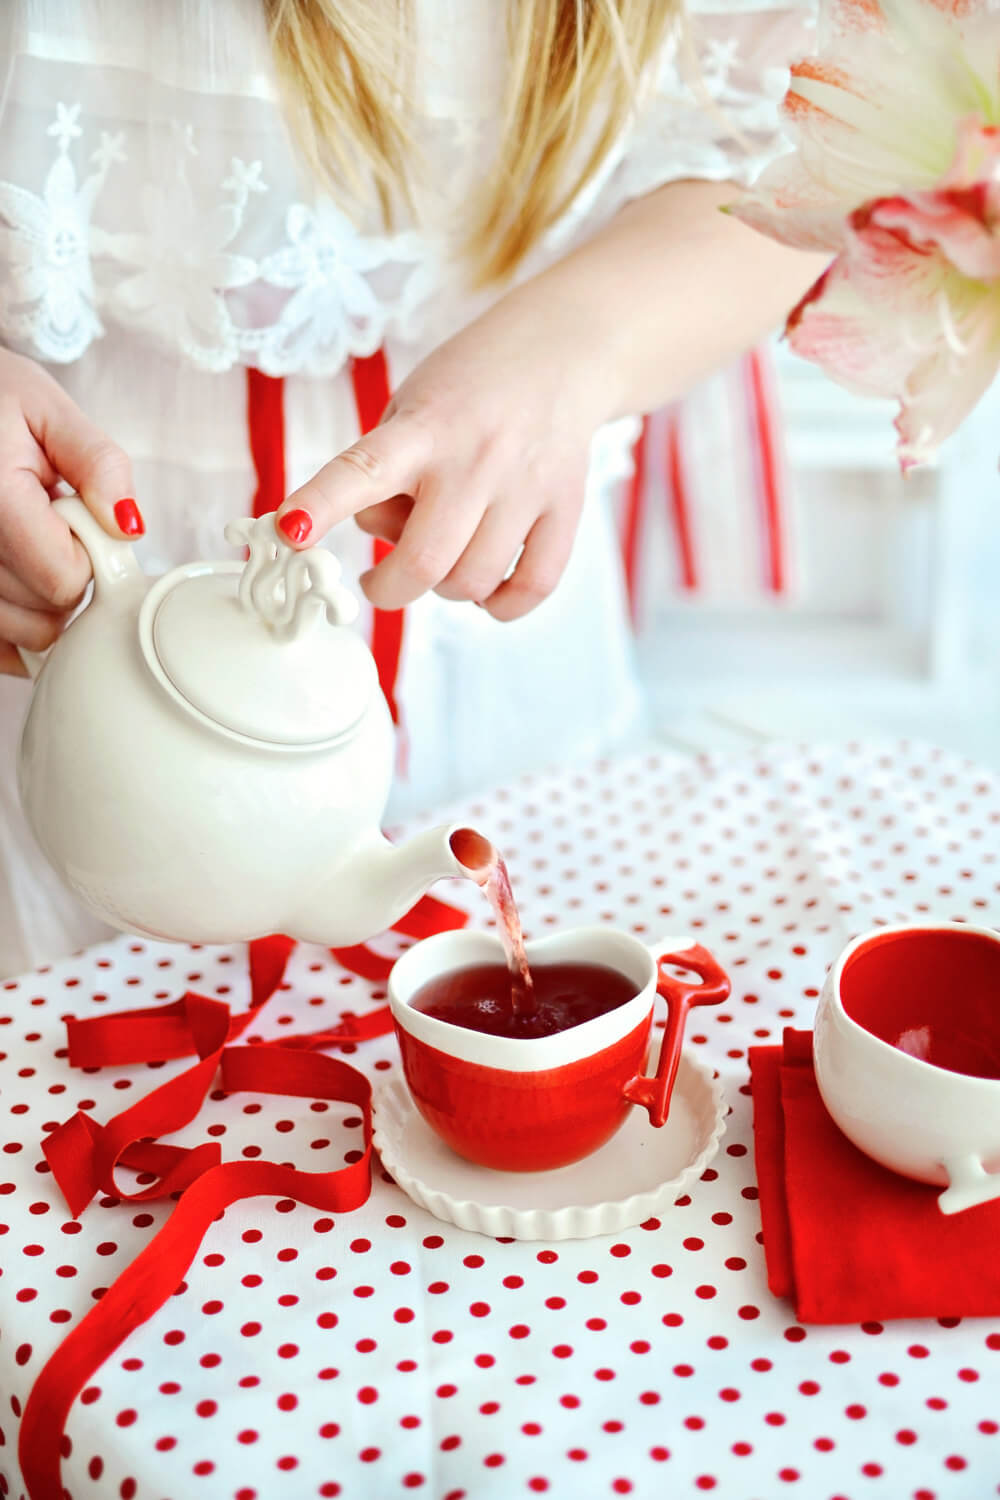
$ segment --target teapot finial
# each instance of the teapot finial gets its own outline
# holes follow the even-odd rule
[[[333,625],[349,625],[357,618],[359,607],[356,597],[340,582],[341,565],[334,555],[318,547],[299,552],[284,542],[275,528],[273,513],[257,518],[241,518],[226,525],[225,536],[230,543],[247,545],[250,555],[239,582],[239,600],[244,609],[258,616],[279,639],[297,640],[323,618]]]

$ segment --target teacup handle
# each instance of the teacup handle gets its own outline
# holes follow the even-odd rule
[[[978,1155],[971,1153],[960,1157],[950,1158],[942,1163],[948,1175],[949,1185],[938,1197],[938,1206],[942,1213],[949,1215],[1000,1198],[1000,1171],[988,1173]]]
[[[672,1092],[679,1064],[684,1028],[688,1010],[694,1006],[719,1004],[730,995],[730,981],[711,953],[698,943],[657,956],[653,949],[657,970],[657,991],[667,1002],[668,1018],[661,1044],[657,1073],[654,1077],[635,1076],[624,1087],[625,1098],[646,1109],[652,1125],[660,1128],[667,1120]],[[666,965],[675,965],[697,973],[701,982],[693,985],[666,973]]]

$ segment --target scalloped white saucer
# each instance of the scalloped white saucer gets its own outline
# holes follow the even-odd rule
[[[491,1236],[505,1236],[525,1240],[582,1238],[619,1232],[653,1216],[661,1217],[695,1183],[716,1154],[725,1126],[727,1109],[720,1085],[705,1066],[686,1053],[681,1057],[668,1120],[661,1129],[651,1128],[645,1111],[634,1108],[617,1134],[599,1150],[578,1163],[546,1172],[502,1172],[474,1165],[459,1157],[436,1136],[415,1108],[401,1073],[378,1085],[374,1097],[374,1142],[385,1169],[408,1196],[439,1219]]]

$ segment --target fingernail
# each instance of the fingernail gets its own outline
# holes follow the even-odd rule
[[[114,505],[113,512],[117,525],[124,535],[131,537],[138,537],[145,534],[145,525],[140,511],[134,499],[129,496],[120,500]]]
[[[313,524],[312,517],[305,509],[295,509],[282,515],[277,522],[278,528],[290,542],[298,544],[304,542],[309,536],[312,530]]]

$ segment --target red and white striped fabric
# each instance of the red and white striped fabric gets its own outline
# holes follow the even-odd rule
[[[770,351],[766,347],[750,351],[738,361],[704,381],[683,399],[645,417],[635,449],[635,470],[622,495],[619,520],[625,570],[633,622],[639,629],[664,595],[727,607],[787,597],[794,581],[794,525],[783,447],[782,421]]]

